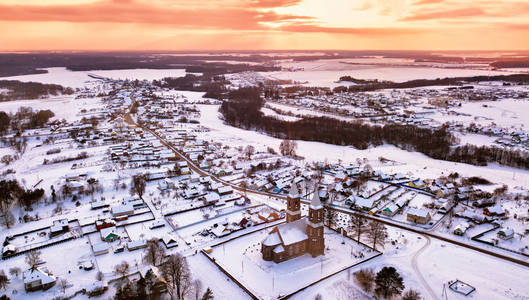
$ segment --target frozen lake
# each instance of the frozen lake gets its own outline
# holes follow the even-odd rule
[[[115,79],[143,80],[147,80],[151,81],[156,79],[160,79],[166,77],[182,77],[186,75],[185,69],[134,69],[112,70],[78,71],[70,71],[63,67],[57,67],[53,68],[45,68],[49,73],[16,76],[0,78],[2,80],[18,80],[24,82],[39,82],[47,84],[57,84],[74,88],[80,88],[85,87],[87,81],[94,81],[94,78],[89,77],[88,74],[92,74]]]

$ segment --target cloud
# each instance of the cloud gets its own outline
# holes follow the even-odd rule
[[[322,26],[315,24],[310,24],[299,23],[295,24],[290,24],[283,26],[279,27],[278,30],[283,31],[292,32],[315,33],[347,34],[351,35],[374,36],[389,36],[400,35],[415,34],[422,31],[421,29],[404,28],[371,27],[358,28],[340,27],[334,27]]]
[[[445,1],[443,0],[417,0],[419,1],[412,3],[415,5],[422,5],[435,4],[440,3]]]
[[[277,22],[293,20],[308,20],[312,17],[280,14],[270,11],[262,11],[254,9],[234,7],[230,6],[223,8],[213,6],[207,7],[164,7],[131,0],[112,0],[80,5],[54,5],[48,6],[14,5],[0,5],[0,20],[5,21],[57,22],[84,23],[100,22],[105,23],[130,23],[173,26],[188,28],[254,30],[263,28],[261,22]],[[260,0],[261,5],[286,5],[294,1]]]
[[[256,1],[251,1],[251,2],[248,6],[259,8],[269,8],[282,7],[293,6],[298,4],[302,2],[302,0],[254,0]]]
[[[403,21],[420,21],[438,19],[447,19],[462,18],[475,17],[486,16],[488,15],[483,9],[475,7],[469,8],[464,8],[448,10],[436,11],[425,13],[419,12],[415,14],[401,19]]]

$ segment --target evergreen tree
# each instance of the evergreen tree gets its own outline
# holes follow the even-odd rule
[[[394,267],[383,267],[377,274],[375,280],[376,287],[375,290],[376,293],[386,298],[390,297],[394,295],[400,295],[404,288],[403,279]]]

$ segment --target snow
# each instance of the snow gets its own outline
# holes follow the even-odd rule
[[[511,74],[510,72],[502,71],[495,71],[479,69],[464,68],[464,66],[446,68],[416,65],[410,66],[385,65],[353,64],[342,63],[346,60],[316,60],[316,61],[285,63],[282,66],[297,69],[304,68],[300,71],[259,72],[262,75],[274,79],[293,80],[307,86],[326,86],[331,88],[342,85],[351,85],[351,83],[345,82],[337,82],[341,76],[350,76],[360,79],[374,79],[401,82],[417,79],[433,79],[449,77],[457,77],[487,75],[487,76]]]
[[[87,110],[100,107],[101,105],[100,98],[96,97],[87,99],[75,99],[75,96],[63,95],[65,96],[54,96],[45,99],[23,100],[0,102],[0,111],[4,111],[8,113],[16,113],[20,107],[24,106],[26,107],[30,107],[34,110],[44,110],[49,109],[56,115],[52,119],[56,119],[60,120],[65,119],[69,121],[79,120],[83,117],[78,113],[83,108]]]
[[[303,218],[289,223],[282,224],[277,227],[283,241],[284,245],[289,245],[308,239],[306,232],[307,232],[307,219]]]
[[[529,122],[529,115],[524,112],[529,111],[529,101],[525,100],[503,99],[500,101],[490,101],[464,102],[461,107],[456,107],[449,109],[451,110],[464,115],[447,114],[440,111],[435,112],[433,115],[429,115],[430,118],[443,122],[451,121],[455,122],[459,122],[468,126],[470,123],[474,123],[486,126],[494,123],[501,127],[510,128],[524,128]]]
[[[279,114],[274,111],[274,110],[267,108],[261,108],[261,110],[265,116],[270,116],[280,120],[289,121],[297,121],[301,119],[299,118],[286,115]]]

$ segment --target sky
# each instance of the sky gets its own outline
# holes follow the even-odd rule
[[[529,1],[525,0],[200,0],[0,0],[0,51],[66,50],[262,50],[273,49],[414,50],[529,50]]]

